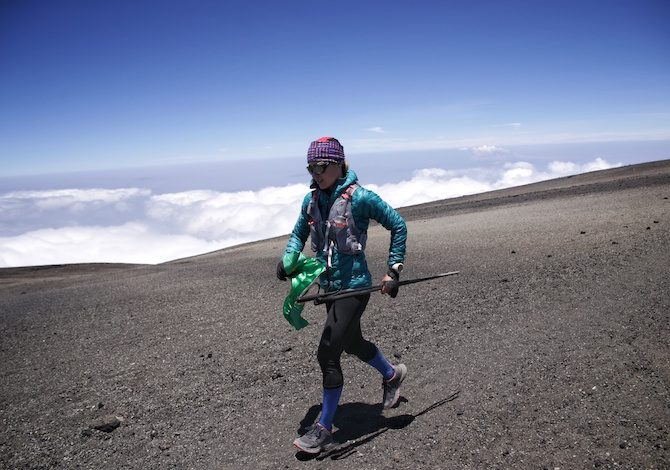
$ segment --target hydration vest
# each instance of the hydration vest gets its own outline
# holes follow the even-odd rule
[[[318,189],[314,189],[312,197],[307,207],[307,212],[310,218],[309,222],[311,239],[311,247],[314,252],[327,252],[327,266],[331,267],[332,249],[334,245],[339,253],[349,255],[355,255],[364,251],[367,239],[367,233],[359,230],[355,225],[352,213],[352,195],[359,186],[354,183],[347,187],[345,191],[336,199],[330,210],[327,221],[323,221],[318,205]]]

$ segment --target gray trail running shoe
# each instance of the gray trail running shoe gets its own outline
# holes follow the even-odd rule
[[[333,444],[332,432],[317,423],[309,428],[306,434],[294,440],[293,444],[302,451],[311,454],[317,454],[324,450],[329,445]]]
[[[407,368],[403,363],[398,365],[394,366],[395,373],[393,377],[387,381],[383,380],[383,408],[388,409],[394,407],[397,403],[400,396],[399,391],[400,386],[407,375]]]

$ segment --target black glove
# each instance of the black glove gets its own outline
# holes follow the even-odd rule
[[[280,259],[280,260],[277,266],[276,274],[278,279],[282,281],[286,281],[288,276],[286,272],[284,267],[283,260]]]
[[[388,292],[391,298],[395,298],[397,296],[399,288],[399,285],[398,285],[400,273],[399,271],[390,268],[387,273],[387,275],[394,279],[390,281],[386,281],[382,284],[390,289]]]

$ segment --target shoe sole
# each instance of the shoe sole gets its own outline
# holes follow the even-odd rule
[[[388,406],[383,406],[384,409],[390,409],[394,407],[397,403],[400,397],[399,389],[401,384],[402,384],[407,374],[407,370],[405,366],[403,369],[399,369],[402,371],[401,374],[399,383],[395,393],[391,402]]]
[[[294,440],[293,445],[298,449],[303,452],[313,455],[318,454],[325,450],[329,446],[333,444],[331,443],[321,447],[315,448],[305,448],[300,446],[299,442],[299,438],[298,438]]]
[[[297,438],[293,443],[294,446],[301,451],[310,454],[317,454],[321,452],[323,450],[319,447],[320,448],[304,448],[299,445],[298,440]]]

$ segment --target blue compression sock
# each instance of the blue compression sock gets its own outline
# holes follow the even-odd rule
[[[343,388],[343,385],[337,388],[323,389],[323,403],[321,415],[319,420],[319,424],[331,432],[335,414]]]
[[[377,348],[376,354],[371,360],[367,362],[369,364],[381,373],[385,380],[388,380],[392,378],[395,372],[393,367],[388,361],[379,349]]]

